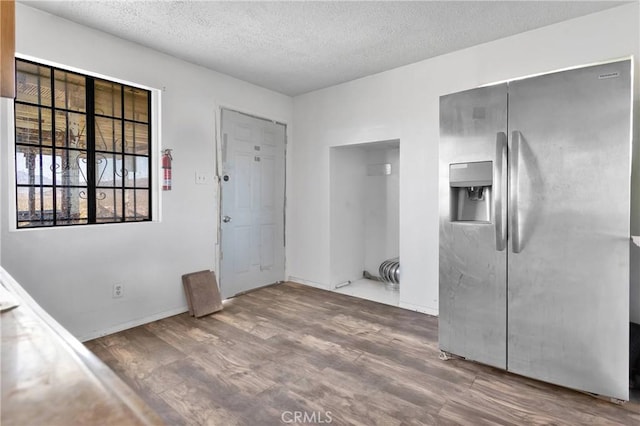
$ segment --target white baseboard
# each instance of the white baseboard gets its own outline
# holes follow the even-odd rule
[[[326,290],[330,290],[329,286],[324,284],[300,278],[299,277],[289,276],[287,281],[290,281],[306,285],[317,288]]]
[[[82,343],[90,340],[149,323],[158,320],[183,313],[188,311],[188,307],[184,306],[174,309],[165,311],[149,316],[125,322],[103,330],[93,332],[77,337]],[[398,306],[401,308],[426,314],[434,316],[438,316],[438,309],[422,306],[400,301]],[[313,287],[326,290],[330,290],[327,285],[293,276],[289,276],[288,280]]]
[[[436,308],[432,308],[400,301],[399,303],[399,307],[405,309],[414,311],[434,316],[438,316],[439,312],[440,311]]]
[[[158,320],[183,313],[188,311],[188,306],[177,308],[171,310],[165,311],[149,316],[122,323],[104,330],[92,332],[82,336],[77,337],[82,343],[96,338],[101,337],[121,331],[142,325]]]

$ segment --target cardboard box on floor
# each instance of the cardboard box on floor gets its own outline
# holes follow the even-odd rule
[[[197,318],[214,313],[223,309],[222,303],[214,271],[204,270],[183,275],[182,279],[190,314]]]

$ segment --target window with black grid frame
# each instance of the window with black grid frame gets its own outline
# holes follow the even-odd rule
[[[15,139],[17,218],[18,228],[109,223],[151,220],[151,91],[20,59],[19,58],[16,63]]]

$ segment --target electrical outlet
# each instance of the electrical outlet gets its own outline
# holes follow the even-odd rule
[[[201,185],[209,184],[210,179],[208,175],[204,172],[202,172],[196,171],[195,176],[195,183]]]
[[[119,298],[123,297],[124,291],[124,287],[122,283],[117,283],[113,285],[113,289],[112,296],[114,298]]]

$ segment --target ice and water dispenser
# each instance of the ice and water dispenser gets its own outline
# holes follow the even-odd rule
[[[486,222],[491,222],[493,168],[492,161],[461,163],[450,164],[449,173],[450,199],[450,220],[453,222]]]

